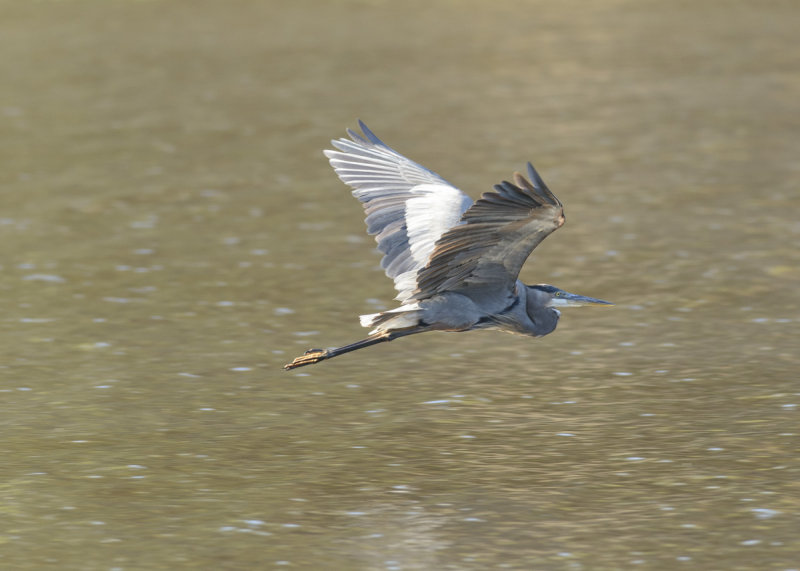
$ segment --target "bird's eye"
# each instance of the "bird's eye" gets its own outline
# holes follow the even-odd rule
[[[562,292],[558,291],[560,292],[556,292],[555,295],[556,297],[560,297],[562,296]]]

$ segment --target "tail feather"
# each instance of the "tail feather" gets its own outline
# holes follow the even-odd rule
[[[364,327],[372,327],[370,335],[393,330],[404,329],[418,325],[419,321],[419,304],[412,304],[399,307],[395,309],[373,314],[367,314],[359,316],[360,324]]]
[[[360,315],[359,320],[362,327],[372,327],[374,321],[382,315],[381,313],[375,313],[373,314],[368,314]]]

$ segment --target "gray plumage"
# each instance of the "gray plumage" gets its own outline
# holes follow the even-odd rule
[[[554,331],[560,314],[556,307],[611,303],[566,292],[549,285],[527,286],[518,280],[520,270],[534,248],[545,238],[564,223],[563,205],[551,192],[531,164],[527,164],[528,178],[514,172],[513,182],[503,181],[475,202],[440,176],[394,151],[359,121],[362,133],[346,130],[350,138],[331,141],[336,150],[326,150],[325,154],[341,180],[353,188],[353,194],[364,205],[368,233],[374,235],[383,257],[380,264],[394,283],[400,307],[380,313],[360,316],[362,325],[373,328],[366,339],[338,348],[309,351],[284,367],[290,369],[310,364],[377,343],[431,330],[461,331],[492,328],[523,335],[542,336]]]

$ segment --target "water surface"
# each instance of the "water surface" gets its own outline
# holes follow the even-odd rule
[[[798,464],[800,231],[797,12],[793,3],[463,2],[94,2],[3,3],[0,100],[2,287],[0,402],[2,427],[0,567],[17,569],[278,568],[311,569],[796,569],[800,566]],[[391,306],[394,293],[364,228],[360,208],[333,174],[320,152],[359,117],[395,147],[476,196],[531,160],[565,205],[567,224],[538,248],[521,278],[617,302],[617,307],[565,310],[557,332],[539,341],[485,332],[414,336],[287,374],[280,366],[307,348],[343,344],[364,336],[355,316]]]

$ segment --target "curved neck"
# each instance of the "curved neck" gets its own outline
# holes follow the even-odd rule
[[[537,335],[546,335],[552,332],[556,328],[560,315],[559,311],[547,305],[550,300],[549,294],[534,287],[526,286],[526,312],[529,318],[534,324],[535,331]]]

